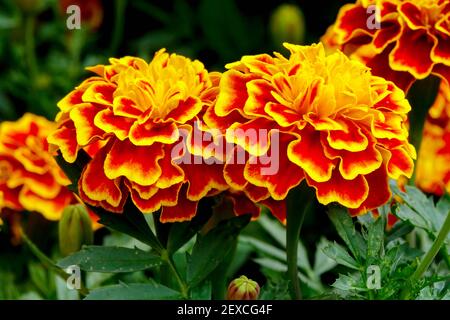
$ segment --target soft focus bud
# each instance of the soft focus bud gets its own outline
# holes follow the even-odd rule
[[[231,282],[228,288],[227,296],[227,300],[256,300],[258,297],[260,292],[260,288],[257,282],[249,279],[245,276],[241,276]]]
[[[81,204],[67,206],[64,210],[59,225],[59,241],[61,253],[66,256],[81,249],[83,245],[93,244],[93,235],[92,222],[85,206]]]
[[[303,43],[305,32],[305,26],[304,17],[302,12],[298,6],[290,4],[281,4],[274,12],[270,20],[270,30],[271,34],[274,44],[281,47],[283,42],[287,42],[297,44]]]

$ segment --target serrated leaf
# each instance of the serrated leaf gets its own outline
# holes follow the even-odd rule
[[[286,259],[286,255],[285,251],[282,250],[265,242],[259,240],[255,238],[246,236],[241,236],[240,240],[241,243],[248,244],[255,248],[258,252],[275,258],[280,260],[284,262]]]
[[[144,270],[158,266],[162,264],[160,257],[148,252],[143,251],[139,249],[134,249],[119,247],[91,246],[85,246],[82,250],[67,257],[58,262],[58,266],[62,268],[66,268],[73,265],[79,266],[82,270],[86,271],[110,273],[132,272]]]
[[[346,266],[352,269],[359,270],[360,270],[360,266],[356,260],[352,257],[350,255],[344,247],[340,245],[335,242],[333,243],[329,242],[328,245],[323,248],[323,250],[324,254],[338,263],[338,264]]]
[[[338,278],[332,285],[334,288],[345,291],[367,291],[366,287],[362,282],[359,276],[359,274],[351,275],[346,275],[340,274]]]
[[[376,260],[380,258],[380,251],[383,249],[384,239],[385,221],[383,215],[378,218],[371,224],[369,225],[368,230],[367,258],[367,263],[372,264]]]
[[[222,222],[217,226],[211,230],[204,236],[198,236],[190,257],[187,269],[187,279],[190,287],[194,287],[205,279],[218,266],[233,248],[237,236],[241,229],[245,227],[250,222],[250,216],[246,215],[233,218]]]
[[[149,284],[122,284],[104,287],[93,290],[90,293],[85,299],[88,300],[174,300],[181,299],[181,294],[174,290],[160,284],[153,283]]]
[[[334,268],[337,264],[334,260],[327,256],[323,251],[323,250],[329,243],[329,241],[322,237],[319,242],[316,249],[314,263],[313,271],[316,276],[319,276],[328,271]]]
[[[262,215],[258,220],[258,222],[269,235],[275,240],[284,248],[286,248],[286,228],[279,223],[279,222],[271,219],[266,215]]]
[[[333,223],[339,235],[344,241],[357,261],[361,262],[365,259],[367,247],[365,242],[363,238],[360,233],[355,230],[354,225],[352,219],[345,208],[335,205],[329,206],[329,216]]]

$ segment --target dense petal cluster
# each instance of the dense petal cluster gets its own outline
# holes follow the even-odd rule
[[[111,58],[109,65],[100,65],[90,68],[97,76],[90,77],[59,102],[60,111],[57,117],[58,129],[50,135],[48,141],[58,147],[66,161],[75,162],[78,150],[87,148],[92,158],[83,171],[79,183],[80,196],[86,203],[104,208],[112,212],[122,212],[128,196],[143,213],[150,213],[161,209],[161,221],[168,222],[188,220],[195,215],[199,199],[213,195],[229,188],[223,176],[223,164],[208,164],[189,152],[185,145],[188,136],[193,134],[194,125],[206,108],[214,104],[217,95],[220,73],[208,72],[201,62],[160,50],[149,63],[139,58],[129,57],[118,59]],[[175,160],[192,158],[192,163]]]
[[[0,124],[0,208],[6,208],[16,211],[26,210],[39,212],[46,218],[50,220],[58,220],[65,206],[74,201],[72,193],[66,187],[70,182],[59,167],[50,152],[46,138],[54,129],[56,125],[42,117],[26,113],[22,118],[14,122],[5,121]]]
[[[445,82],[441,82],[440,90],[435,102],[429,111],[429,115],[425,126],[420,150],[417,163],[416,182],[417,186],[426,192],[433,193],[437,195],[441,195],[445,192],[450,192],[450,87]]]
[[[229,156],[224,170],[225,180],[237,190],[253,194],[252,199],[257,198],[257,192],[268,191],[272,199],[283,200],[290,189],[298,185],[303,179],[315,189],[318,200],[324,204],[337,202],[351,209],[352,214],[363,213],[388,201],[391,195],[387,178],[396,179],[403,175],[412,176],[415,148],[407,142],[408,133],[405,123],[410,106],[402,90],[389,81],[371,74],[370,69],[357,61],[351,60],[339,51],[327,56],[322,45],[300,46],[284,44],[290,51],[289,59],[277,53],[272,56],[265,54],[243,57],[240,61],[226,65],[229,70],[223,74],[220,83],[220,92],[216,103],[205,112],[204,121],[211,128],[220,128],[229,142],[235,143],[237,149],[244,149],[248,155],[247,162],[240,164],[228,161],[234,157]],[[264,156],[278,162],[278,171],[267,174],[264,170]]]
[[[450,2],[446,0],[358,0],[353,4],[347,4],[342,7],[339,13],[335,24],[330,27],[322,40],[327,45],[332,48],[337,48],[349,55],[363,61],[367,66],[371,67],[374,74],[391,80],[404,90],[408,89],[414,79],[423,79],[432,73],[450,81]],[[377,12],[370,7],[379,9],[378,28],[372,18],[376,18]]]

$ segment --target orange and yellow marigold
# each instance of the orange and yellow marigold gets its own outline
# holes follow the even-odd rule
[[[228,188],[222,174],[223,166],[219,164],[212,165],[179,163],[175,160],[186,156],[187,148],[178,149],[184,138],[182,132],[192,133],[194,125],[206,108],[214,103],[217,95],[220,73],[208,72],[201,62],[160,50],[149,63],[139,58],[129,57],[118,59],[111,58],[109,65],[99,65],[88,69],[98,74],[86,80],[59,102],[60,111],[57,117],[58,129],[50,135],[48,141],[58,147],[67,162],[74,162],[80,149],[87,149],[92,159],[84,169],[79,182],[80,196],[85,202],[115,212],[121,212],[128,196],[144,214],[162,209],[161,220],[165,222],[187,220],[195,215],[198,202],[201,198],[215,194]]]
[[[395,82],[402,89],[407,90],[415,79],[423,79],[433,73],[450,82],[450,2],[446,0],[358,0],[353,4],[347,4],[342,7],[339,13],[335,24],[330,27],[322,40],[328,47],[340,49],[349,55],[362,61],[371,68],[373,73]],[[369,23],[370,16],[377,15],[377,9],[379,13],[379,28]],[[376,10],[372,10],[370,6],[375,6]]]
[[[75,200],[72,194],[66,187],[70,182],[59,167],[48,149],[47,136],[57,127],[54,123],[34,114],[26,114],[21,118],[14,122],[5,121],[0,124],[0,211],[2,207],[16,211],[26,210],[39,212],[46,218],[50,220],[58,220],[65,206]]]
[[[428,118],[425,125],[421,146],[418,158],[416,172],[416,185],[424,191],[438,195],[441,195],[446,192],[450,192],[450,86],[442,81],[439,92],[434,103],[429,112]]]
[[[290,189],[296,186],[304,179],[315,189],[318,200],[324,204],[337,202],[351,209],[354,214],[363,213],[387,202],[391,195],[388,184],[388,177],[396,179],[403,175],[410,177],[413,170],[413,160],[416,156],[414,147],[408,143],[408,133],[405,123],[410,106],[402,90],[391,82],[371,74],[370,69],[359,62],[348,59],[341,51],[327,56],[321,44],[304,47],[285,43],[290,52],[288,59],[276,52],[274,57],[266,54],[243,57],[240,61],[226,65],[229,70],[221,76],[220,91],[216,104],[209,107],[202,118],[209,128],[221,128],[228,141],[236,144],[237,148],[243,148],[250,156],[245,164],[226,163],[224,172],[226,181],[235,189],[247,192],[251,189],[256,192],[258,188],[269,192],[271,199],[283,200]],[[276,132],[279,146],[278,162],[279,171],[275,174],[263,174],[261,158],[271,152],[270,146]],[[249,136],[235,132],[247,132],[252,129],[257,131],[265,128],[266,136]]]

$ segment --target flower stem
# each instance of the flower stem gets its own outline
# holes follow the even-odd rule
[[[439,251],[444,243],[446,238],[450,231],[450,212],[449,212],[439,233],[428,252],[426,254],[413,274],[410,279],[410,284],[413,284],[419,280],[423,275],[428,268]],[[409,286],[402,292],[401,297],[403,299],[409,299],[411,294],[411,286]]]
[[[21,233],[21,237],[30,250],[41,262],[45,267],[54,272],[59,276],[65,281],[71,276],[60,268],[47,256],[33,243],[31,239],[29,239],[27,235],[22,231]],[[77,289],[81,295],[86,296],[89,294],[89,290],[85,287],[81,281],[80,284],[80,289]]]
[[[26,60],[29,72],[29,75],[33,83],[33,86],[37,75],[37,68],[35,48],[35,43],[34,39],[35,37],[35,16],[32,14],[26,14],[25,19],[25,50]]]
[[[173,261],[170,256],[168,252],[164,249],[161,253],[161,259],[166,262],[174,276],[179,286],[181,294],[182,294],[183,298],[187,299],[188,297],[188,288],[187,286],[181,277],[178,271],[175,266]]]
[[[299,237],[302,225],[307,212],[311,211],[312,207],[314,192],[309,188],[304,181],[300,186],[290,191],[287,200],[287,229],[286,238],[287,248],[286,253],[287,255],[288,277],[291,281],[292,287],[292,298],[298,300],[302,299],[302,295],[299,278],[298,277],[298,249]]]
[[[113,27],[111,44],[110,49],[110,55],[114,55],[117,51],[122,40],[124,28],[124,26],[125,10],[127,2],[126,0],[116,0],[115,3],[115,22]]]
[[[415,148],[418,156],[419,155],[425,122],[430,108],[433,104],[439,89],[440,79],[435,76],[429,76],[428,78],[416,82],[410,90],[408,94],[408,99],[411,105],[411,112],[409,113],[410,135],[410,142]],[[413,175],[410,180],[410,184],[414,184],[415,180],[416,171],[415,169]]]

